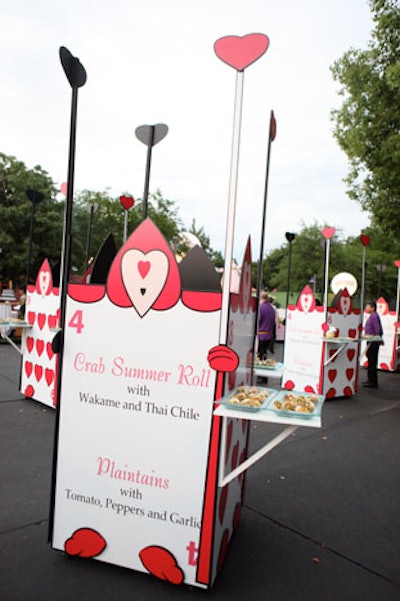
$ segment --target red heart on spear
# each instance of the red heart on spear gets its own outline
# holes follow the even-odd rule
[[[395,266],[400,269],[400,260],[395,260],[394,263]]]
[[[226,36],[217,40],[214,45],[214,49],[217,56],[225,63],[239,71],[243,71],[247,67],[253,63],[265,53],[269,45],[269,39],[265,34],[253,33],[242,37],[236,36]]]
[[[333,227],[324,227],[322,231],[322,234],[325,239],[329,239],[333,236],[335,232],[335,228]]]
[[[370,236],[362,234],[360,237],[361,242],[363,246],[368,246],[370,242]]]
[[[121,197],[120,195],[120,202],[123,207],[125,210],[129,210],[133,205],[134,207],[135,202],[134,198],[130,196],[126,196],[122,195]]]

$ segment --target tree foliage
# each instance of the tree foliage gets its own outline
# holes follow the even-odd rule
[[[63,203],[58,202],[56,198],[56,189],[50,177],[40,166],[36,166],[32,169],[27,169],[24,163],[13,157],[0,153],[0,268],[0,273],[3,280],[12,280],[16,286],[23,284],[26,278],[27,270],[31,217],[34,209],[34,227],[32,239],[31,273],[36,273],[44,259],[48,257],[50,261],[59,262],[63,216]],[[33,206],[26,193],[28,189],[34,190],[43,194],[43,201]]]
[[[308,283],[315,292],[317,297],[322,301],[325,287],[325,240],[322,235],[323,226],[316,223],[310,226],[304,226],[294,239],[291,249],[290,290],[295,298]],[[397,277],[398,271],[393,262],[400,258],[400,241],[394,242],[378,228],[372,226],[364,230],[364,234],[370,236],[371,242],[365,249],[366,270],[365,275],[365,295],[375,299],[382,295],[389,301],[395,301],[397,290]],[[362,275],[362,264],[363,246],[359,237],[350,237],[344,240],[337,230],[330,242],[328,285],[329,290],[332,277],[341,272],[348,272],[355,276],[359,286],[358,295],[360,290]],[[285,243],[281,247],[270,252],[266,257],[263,263],[263,286],[270,290],[287,291],[289,256],[289,243]],[[380,266],[384,266],[382,272]]]
[[[371,214],[373,224],[396,237],[400,231],[400,29],[400,6],[398,0],[370,0],[369,3],[373,18],[374,26],[371,39],[366,50],[350,49],[330,67],[333,77],[341,86],[339,93],[344,99],[341,108],[332,111],[332,119],[335,125],[334,134],[340,146],[348,156],[349,170],[346,180],[349,196],[360,204],[362,208]]]

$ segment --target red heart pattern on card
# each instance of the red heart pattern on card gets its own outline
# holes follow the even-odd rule
[[[25,397],[32,398],[34,394],[34,389],[32,385],[28,385],[25,389],[24,393]]]
[[[284,388],[288,390],[293,390],[295,385],[294,386],[294,382],[290,380],[289,380],[284,384]]]
[[[47,342],[46,345],[46,349],[47,355],[50,360],[53,358],[54,354],[53,347],[52,349],[52,344],[51,342]]]
[[[48,315],[48,319],[47,317],[48,322],[48,326],[50,329],[54,329],[56,327],[57,323],[57,316],[55,315]]]
[[[348,381],[350,381],[352,378],[354,374],[354,369],[352,368],[347,368],[346,371],[346,376]]]
[[[350,328],[348,331],[348,336],[351,338],[355,338],[357,333],[357,332],[356,328]]]
[[[38,325],[40,330],[42,330],[44,327],[46,323],[46,315],[43,313],[39,313],[37,317],[38,321]]]
[[[237,466],[238,462],[239,450],[239,442],[237,441],[233,448],[232,453],[231,465],[231,469],[234,470]]]
[[[54,379],[54,372],[52,369],[48,368],[46,368],[45,371],[45,379],[49,387],[51,385]]]
[[[304,387],[304,391],[307,393],[315,393],[315,389],[310,385],[308,385]]]
[[[239,71],[242,71],[253,63],[263,55],[267,51],[269,44],[269,39],[266,35],[254,33],[241,37],[232,35],[223,37],[217,40],[214,45],[214,49],[217,56],[225,63]]]
[[[184,575],[175,558],[167,549],[157,546],[151,546],[144,548],[139,552],[139,556],[144,566],[152,575],[161,579],[177,585],[181,584],[184,579]]]
[[[32,362],[26,360],[24,366],[25,372],[28,378],[31,376],[33,370],[33,366]]]
[[[29,353],[32,352],[33,346],[34,348],[34,338],[30,337],[27,337],[26,340],[26,346]]]
[[[154,250],[144,253],[137,249],[132,249],[125,252],[121,261],[121,268],[122,280],[127,293],[133,305],[138,313],[141,317],[148,311],[157,299],[163,289],[168,276],[168,270],[169,264],[167,256],[162,251]]]
[[[43,352],[44,348],[44,341],[41,339],[37,339],[36,342],[36,350],[39,356],[41,356]]]
[[[335,380],[337,374],[337,370],[335,369],[332,369],[328,370],[328,377],[331,383]]]
[[[346,386],[343,391],[344,395],[348,397],[351,397],[353,393],[352,389],[348,386]]]
[[[336,396],[337,392],[335,388],[330,388],[327,392],[325,396],[327,397],[325,398],[332,398]]]
[[[222,488],[219,501],[218,514],[220,523],[222,526],[225,513],[226,506],[228,495],[229,487],[229,483]]]
[[[33,325],[35,321],[36,315],[37,314],[33,311],[28,311],[27,314],[27,320],[30,325]]]
[[[43,373],[43,368],[41,365],[37,364],[36,364],[34,368],[34,371],[36,379],[39,382],[41,380]]]
[[[348,349],[347,352],[347,357],[349,361],[352,361],[355,355],[355,349]]]

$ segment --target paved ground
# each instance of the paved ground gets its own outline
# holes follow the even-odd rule
[[[51,471],[55,413],[37,402],[26,400],[18,393],[19,373],[19,355],[7,344],[0,344],[0,471],[1,493],[0,529],[0,601],[70,600],[133,601],[196,599],[271,601],[399,601],[400,594],[400,374],[381,373],[379,390],[362,389],[353,399],[327,401],[323,407],[323,429],[300,428],[288,439],[248,470],[246,497],[240,526],[230,546],[224,568],[210,592],[188,587],[177,588],[146,575],[92,560],[72,559],[51,548],[47,542]],[[273,425],[252,423],[251,448],[257,449],[277,428]]]

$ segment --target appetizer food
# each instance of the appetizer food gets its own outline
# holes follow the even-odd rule
[[[247,386],[239,386],[234,394],[229,398],[228,403],[236,406],[243,407],[248,407],[259,408],[265,401],[269,394],[266,390],[261,391],[258,387],[254,386],[253,387]]]
[[[301,413],[305,413],[312,414],[318,401],[318,397],[315,395],[310,395],[306,396],[301,394],[297,395],[292,393],[287,393],[282,400],[277,400],[273,402],[273,407],[278,410]]]
[[[255,361],[255,365],[257,366],[261,366],[273,368],[276,367],[276,360],[272,358],[264,359],[262,360],[258,358],[256,358]]]

